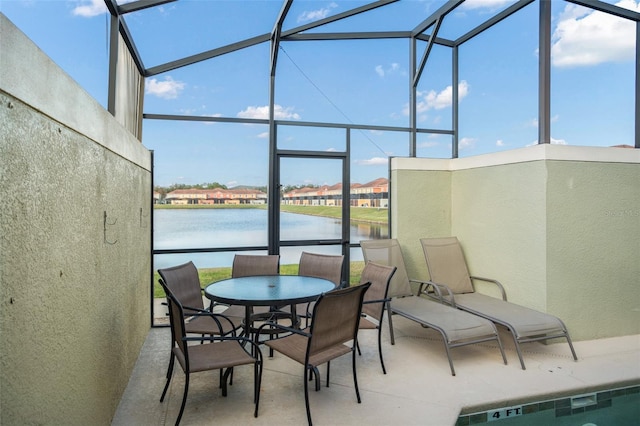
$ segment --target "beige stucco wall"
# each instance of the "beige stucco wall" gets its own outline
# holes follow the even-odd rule
[[[469,168],[455,171],[452,188],[452,224],[451,235],[457,236],[464,245],[469,269],[473,275],[496,278],[504,284],[510,301],[545,311],[547,307],[546,294],[546,174],[544,161]],[[494,288],[489,284],[485,284],[487,291]]]
[[[451,227],[451,172],[446,170],[427,170],[395,169],[391,172],[391,209],[392,213],[391,222],[391,234],[401,242],[407,270],[412,279],[427,279],[428,276],[419,240],[420,236],[427,235],[449,235]]]
[[[547,273],[548,308],[561,313],[568,323],[581,325],[575,332],[576,338],[596,338],[640,333],[640,163],[609,163],[549,161],[547,167],[549,182],[547,197],[548,208],[547,215]]]
[[[541,145],[523,149],[470,158],[437,160],[431,159],[399,158],[392,160],[392,235],[399,239],[406,256],[411,259],[410,276],[429,277],[418,241],[420,237],[455,235],[462,241],[471,273],[498,279],[505,285],[510,301],[557,315],[564,320],[575,340],[581,340],[640,333],[640,227],[640,150]],[[424,213],[434,206],[425,200],[435,199],[437,194],[443,211],[450,210],[449,227],[446,219]],[[442,177],[450,174],[450,186]]]
[[[4,16],[0,16],[0,253],[0,424],[28,424],[103,425],[110,424],[149,328],[150,234],[151,165],[149,152],[10,23]],[[104,212],[110,225],[104,226]]]

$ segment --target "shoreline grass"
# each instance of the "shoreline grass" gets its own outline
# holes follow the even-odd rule
[[[219,267],[217,268],[202,268],[198,269],[201,286],[203,289],[210,284],[224,279],[231,278],[231,267]],[[349,282],[350,285],[358,284],[364,267],[364,261],[353,261],[351,264]],[[154,273],[154,283],[153,298],[164,298],[165,296],[164,292],[158,282],[160,276],[156,270]],[[280,265],[280,275],[298,275],[298,264],[289,264],[287,265]]]

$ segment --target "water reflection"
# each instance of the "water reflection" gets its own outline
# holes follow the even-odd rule
[[[258,209],[162,209],[154,211],[154,249],[178,249],[259,246],[267,246],[267,211]],[[289,213],[281,213],[281,239],[286,240],[309,239],[341,239],[341,221],[337,219]],[[194,253],[163,255],[154,255],[154,269],[172,266],[192,260],[200,268],[226,266],[231,266],[234,253]],[[386,238],[388,234],[388,225],[360,223],[352,222],[350,229],[350,243],[357,243],[362,240]],[[335,254],[341,249],[337,246],[315,247],[291,247],[281,250],[281,264],[298,263],[301,251],[306,250]],[[361,250],[352,250],[352,260],[362,260]]]

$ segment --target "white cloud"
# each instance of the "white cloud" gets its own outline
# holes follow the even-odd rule
[[[473,148],[475,145],[476,140],[475,138],[463,137],[458,142],[458,146],[460,150],[469,149]]]
[[[452,86],[448,86],[437,94],[434,90],[432,90],[425,94],[422,91],[417,94],[419,98],[423,98],[417,103],[417,112],[420,113],[433,109],[443,109],[452,106]],[[458,95],[460,101],[469,94],[469,84],[463,79],[458,86]]]
[[[84,1],[82,2],[72,10],[72,14],[76,16],[88,17],[92,17],[100,15],[106,13],[107,9],[104,0],[92,0],[88,1]]]
[[[594,11],[584,7],[570,4],[564,8],[552,37],[551,57],[553,65],[559,67],[588,66],[595,65],[606,62],[618,62],[632,60],[635,55],[636,26],[633,21],[616,17],[610,14]],[[622,0],[615,5],[640,13],[640,1],[632,0]]]
[[[306,11],[299,15],[297,19],[298,23],[314,21],[326,18],[329,14],[331,10],[338,7],[338,6],[335,2],[331,2],[327,7],[311,11]]]
[[[551,138],[551,144],[562,145],[568,145],[568,143],[566,140],[562,139],[556,139],[552,137]],[[538,140],[536,140],[530,144],[526,145],[529,146],[533,146],[538,145]]]
[[[269,138],[269,132],[267,131],[268,132],[263,132],[257,135],[258,138],[265,139]]]
[[[493,10],[500,8],[505,5],[509,4],[514,2],[511,0],[466,0],[461,6],[462,9],[477,9],[484,8],[488,9]]]
[[[186,85],[182,82],[174,80],[169,76],[167,76],[164,81],[160,81],[154,78],[147,79],[146,84],[146,88],[145,92],[163,99],[174,99],[178,97],[181,93]]]
[[[440,144],[436,141],[424,141],[426,142],[421,142],[417,143],[417,147],[422,148],[430,148],[438,146]]]
[[[564,145],[568,145],[567,141],[563,139],[556,139],[552,137],[551,138],[551,144]]]
[[[219,113],[214,113],[216,114],[204,114],[201,116],[206,117],[214,117],[212,118],[220,117],[223,115]],[[203,123],[206,125],[213,125],[217,123],[213,121],[212,121],[204,121]]]
[[[384,165],[388,164],[388,158],[382,157],[373,157],[373,158],[361,160],[356,160],[355,163],[359,165],[368,166]]]
[[[386,68],[381,65],[377,65],[375,68],[375,72],[381,77],[383,77],[387,74],[393,73],[396,72],[400,70],[400,65],[397,63],[392,63],[387,67]]]
[[[500,139],[496,141],[496,146],[499,147],[503,147],[507,145],[503,140]]]
[[[241,111],[236,116],[240,118],[263,119],[269,119],[269,106],[248,106],[245,110]],[[285,108],[279,105],[274,105],[274,115],[275,119],[291,119],[298,120],[301,118],[299,114],[293,112],[293,107],[289,107]]]

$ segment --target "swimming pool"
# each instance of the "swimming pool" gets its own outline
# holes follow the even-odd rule
[[[582,393],[571,396],[546,400],[462,415],[458,419],[456,426],[463,426],[490,423],[500,426],[516,426],[529,425],[534,426],[545,424],[564,426],[574,425],[583,426],[613,426],[640,425],[640,386],[630,386],[598,391]]]

